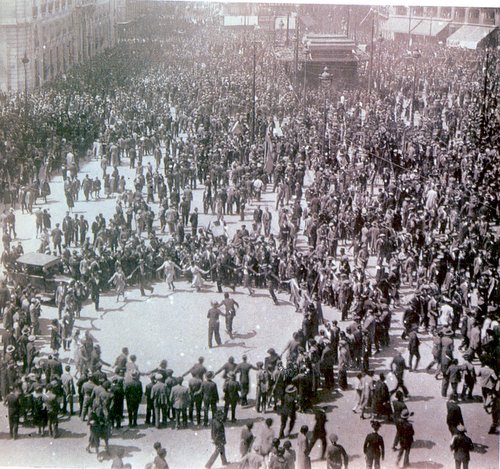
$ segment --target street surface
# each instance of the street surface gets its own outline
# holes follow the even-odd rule
[[[232,354],[238,363],[245,352],[251,364],[263,359],[266,351],[272,345],[280,354],[292,333],[301,326],[302,317],[288,301],[286,292],[279,293],[280,304],[275,307],[266,290],[257,290],[252,298],[240,286],[233,297],[241,304],[235,319],[236,337],[231,341],[221,326],[223,346],[208,349],[206,314],[212,300],[223,299],[213,284],[207,283],[202,292],[193,292],[188,282],[176,281],[176,291],[171,293],[163,282],[156,282],[152,296],[141,297],[138,288],[127,289],[127,301],[116,302],[113,292],[101,298],[101,311],[96,312],[92,303],[85,304],[76,326],[84,331],[88,329],[101,345],[103,360],[112,364],[125,345],[135,355],[142,373],[155,368],[164,357],[176,376],[184,373],[203,355],[208,369],[217,370]],[[87,454],[88,426],[76,416],[61,419],[59,439],[36,436],[36,429],[21,427],[19,441],[8,440],[8,424],[5,406],[0,406],[0,467],[75,467],[98,468],[111,467],[111,458],[102,453],[103,461],[99,462],[94,454]],[[440,396],[440,382],[423,369],[431,360],[431,335],[422,334],[420,370],[405,375],[410,394],[407,404],[414,415],[411,419],[415,429],[415,441],[410,457],[411,467],[428,468],[450,468],[455,466],[449,446],[451,438],[446,423],[446,400]],[[178,431],[171,428],[159,430],[143,425],[146,405],[141,405],[138,428],[114,430],[110,442],[111,452],[118,447],[125,449],[124,461],[139,469],[152,460],[153,442],[160,441],[167,450],[167,458],[170,468],[202,468],[213,450],[209,429],[194,427]],[[351,387],[347,392],[319,393],[328,414],[327,431],[337,433],[349,456],[351,468],[364,467],[363,440],[371,430],[369,419],[363,420],[351,411],[356,401],[356,393]],[[473,468],[496,469],[498,465],[498,435],[487,435],[491,419],[484,411],[481,404],[476,402],[461,405],[468,434],[477,446],[470,463]],[[257,419],[253,431],[257,434],[264,418],[273,416],[276,435],[279,430],[279,417],[269,411],[267,415],[257,414],[253,408],[237,408],[238,422],[226,424],[226,452],[229,462],[239,461],[239,436],[245,421]],[[370,364],[377,374],[388,369],[396,350],[400,350],[407,359],[406,342],[401,340],[401,308],[393,316],[391,346],[372,358]],[[40,242],[35,238],[35,216],[16,211],[18,239],[22,241],[26,252],[37,250]],[[75,202],[74,213],[83,214],[90,223],[99,212],[107,218],[114,213],[115,198]],[[50,208],[53,226],[64,217],[66,209],[61,176],[56,176],[51,184],[52,193],[45,208]],[[395,433],[394,425],[383,424],[380,433],[385,439],[386,457],[382,467],[395,467],[396,455],[391,449]],[[44,343],[44,352],[49,353],[47,324],[58,315],[54,307],[44,306],[42,312],[42,330],[44,335],[37,343]],[[200,209],[200,226],[207,226],[216,216],[203,215],[201,199],[203,187],[197,186],[193,206]],[[87,174],[102,176],[99,162],[94,160],[83,165],[79,180]],[[298,413],[294,434],[304,424],[313,425],[314,415]],[[338,319],[342,330],[349,324],[340,322],[340,313],[335,308],[323,307],[326,320]],[[125,158],[119,171],[128,178],[127,187],[131,187],[134,175]],[[311,454],[314,469],[326,467],[320,458],[320,443]],[[240,225],[239,216],[226,216],[230,236]],[[269,205],[274,211],[274,194],[268,192],[263,195],[261,206]],[[70,363],[73,352],[61,352],[63,363]],[[250,220],[255,203],[247,207],[246,220]],[[277,216],[273,213],[273,232],[277,234]],[[255,376],[252,371],[253,388],[249,397],[255,397]],[[222,380],[219,374],[216,379],[221,396]],[[370,257],[370,266],[373,274],[375,258]],[[412,293],[403,288],[401,298]],[[357,374],[352,370],[349,375],[350,380]],[[145,375],[142,379],[144,386],[149,380]],[[477,385],[474,395],[479,395],[480,391]],[[304,247],[304,240],[302,236],[299,246]]]

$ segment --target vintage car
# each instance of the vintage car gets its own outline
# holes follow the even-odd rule
[[[68,284],[72,278],[62,273],[62,261],[60,257],[36,252],[32,252],[23,255],[16,259],[11,277],[15,286],[21,285],[23,288],[30,283],[38,292],[43,302],[50,302],[54,300],[56,288],[60,281]]]

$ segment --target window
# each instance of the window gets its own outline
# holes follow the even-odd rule
[[[471,9],[469,12],[469,17],[468,19],[472,22],[478,22],[479,18],[479,9]]]

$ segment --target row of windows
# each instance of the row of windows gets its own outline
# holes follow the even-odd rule
[[[32,9],[32,17],[36,19],[39,15],[44,16],[47,14],[51,14],[66,10],[73,5],[73,0],[33,0]]]
[[[416,17],[429,16],[427,17],[438,16],[445,18],[458,20],[467,20],[472,22],[479,21],[481,9],[483,13],[486,21],[490,22],[495,20],[495,8],[486,8],[482,9],[476,8],[470,8],[468,12],[468,18],[465,18],[466,12],[466,8],[455,8],[454,11],[455,16],[452,19],[452,13],[453,11],[451,7],[443,7],[438,11],[438,7],[411,7],[411,12],[407,6],[396,6],[396,14],[405,16],[411,13],[411,15]]]

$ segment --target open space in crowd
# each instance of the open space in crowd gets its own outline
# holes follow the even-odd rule
[[[298,86],[275,56],[274,39],[257,30],[221,28],[209,15],[174,5],[160,17],[145,17],[117,45],[26,97],[6,94],[0,97],[0,221],[2,229],[0,304],[0,441],[2,466],[195,468],[221,465],[242,468],[292,469],[374,467],[472,468],[498,468],[499,370],[498,274],[499,156],[498,78],[483,81],[482,68],[486,58],[497,70],[499,51],[453,49],[432,42],[418,43],[418,78],[415,82],[416,59],[408,60],[408,42],[381,41],[373,78],[367,63],[360,64],[358,86]]]

